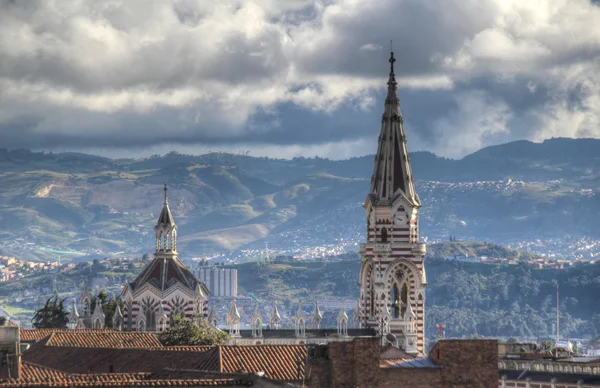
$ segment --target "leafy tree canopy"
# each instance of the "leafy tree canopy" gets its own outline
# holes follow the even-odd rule
[[[216,345],[225,343],[229,339],[229,335],[225,332],[217,329],[211,326],[206,319],[202,318],[196,319],[196,323],[189,321],[182,317],[176,317],[171,327],[164,332],[160,333],[158,337],[160,342],[166,346],[184,346],[207,345]]]
[[[48,328],[67,328],[69,312],[66,310],[64,305],[65,299],[60,299],[56,296],[49,298],[41,309],[37,310],[32,320],[33,327],[37,329]]]

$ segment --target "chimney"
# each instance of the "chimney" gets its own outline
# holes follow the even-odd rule
[[[20,330],[19,326],[0,326],[0,378],[10,378],[14,379],[21,377],[21,357]]]

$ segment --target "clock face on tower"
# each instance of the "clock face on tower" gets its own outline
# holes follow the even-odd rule
[[[395,215],[394,219],[394,223],[397,225],[406,225],[408,221],[408,216],[405,211],[401,210],[399,210]]]

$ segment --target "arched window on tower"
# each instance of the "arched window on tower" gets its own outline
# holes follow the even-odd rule
[[[383,243],[387,243],[388,241],[388,233],[387,228],[383,227],[381,230],[381,242]]]
[[[404,317],[405,312],[406,312],[408,300],[408,288],[405,282],[402,286],[401,291],[401,296],[400,294],[401,300],[401,316]]]
[[[375,314],[374,307],[375,302],[374,301],[375,297],[373,288],[371,285],[370,295],[369,300],[370,298],[370,315],[372,318]]]
[[[400,294],[399,289],[397,283],[394,282],[392,289],[391,295],[392,297],[392,318],[399,318],[400,316],[400,304],[401,306]]]

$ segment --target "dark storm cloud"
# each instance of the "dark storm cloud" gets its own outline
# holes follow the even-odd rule
[[[339,154],[342,147],[350,147],[348,153],[370,153],[379,128],[387,78],[389,42],[393,38],[401,104],[411,148],[428,149],[449,156],[460,156],[489,144],[518,139],[540,140],[552,136],[600,136],[600,9],[586,0],[556,1],[449,0],[441,3],[412,0],[249,1],[205,2],[178,0],[150,3],[146,1],[14,2],[0,1],[0,132],[5,148],[149,147],[160,144],[281,146]]]

